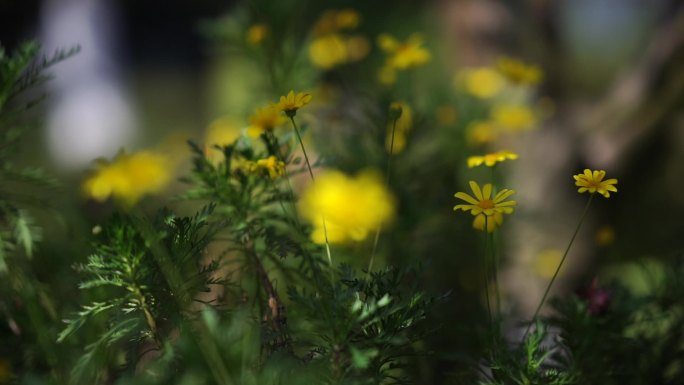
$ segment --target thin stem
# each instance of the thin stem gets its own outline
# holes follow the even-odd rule
[[[489,289],[489,270],[490,272],[487,254],[488,249],[487,234],[488,217],[485,214],[485,223],[484,227],[485,237],[484,257],[483,261],[484,261],[485,288],[485,294],[488,314],[489,318],[490,326],[493,324],[492,311],[490,300]]]
[[[293,116],[290,116],[290,120],[292,124],[297,137],[304,155],[309,174],[310,174],[311,180],[315,182],[315,178],[312,169],[303,141]]]
[[[496,296],[496,304],[497,314],[500,318],[501,314],[501,294],[499,282],[498,278],[498,274],[499,260],[496,251],[494,239],[494,234],[488,234],[487,238],[490,245],[491,254],[493,265],[493,271],[494,281]]]
[[[389,187],[391,166],[396,128],[396,124],[400,116],[396,116],[393,121],[391,137],[390,144],[389,154],[387,162],[386,175],[386,187]],[[379,225],[377,229],[375,234],[371,256],[367,271],[369,275],[372,270],[375,256],[380,236],[382,229],[382,225]]]
[[[553,284],[559,273],[573,243],[578,233],[585,218],[591,203],[593,199],[594,194],[591,194],[584,209],[581,217],[574,232],[568,245],[563,255],[559,264],[552,277],[532,318],[532,321],[534,321],[538,315],[548,295]],[[528,334],[530,330],[532,323],[529,323],[527,327],[525,332],[523,336],[523,341]]]
[[[298,140],[300,144],[311,179],[313,184],[315,182],[315,177],[313,173],[311,165],[301,136],[295,121],[294,119],[294,115],[289,115],[290,120],[292,124]],[[334,272],[333,265],[327,228],[325,217],[322,216],[326,252],[330,267],[331,271],[331,285],[335,281],[333,276]]]

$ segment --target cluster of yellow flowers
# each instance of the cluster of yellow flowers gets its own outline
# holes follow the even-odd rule
[[[320,68],[327,70],[331,69],[342,64],[358,61],[366,57],[370,49],[370,45],[368,41],[364,36],[348,34],[348,32],[356,28],[360,23],[360,16],[355,10],[349,9],[342,10],[328,10],[321,16],[314,26],[312,32],[313,38],[309,46],[309,58],[314,65]]]
[[[541,118],[547,113],[541,104],[537,105],[532,99],[533,90],[542,79],[542,71],[537,67],[509,57],[502,57],[497,61],[496,65],[466,69],[457,73],[454,79],[455,86],[466,93],[491,104],[488,119],[472,121],[467,128],[467,137],[470,145],[479,146],[492,143],[503,132],[514,133],[528,131],[535,128]]]
[[[83,188],[86,195],[97,201],[103,202],[112,197],[127,206],[131,206],[145,195],[159,193],[166,187],[171,180],[173,171],[173,164],[167,157],[160,153],[152,151],[141,151],[136,153],[128,154],[121,152],[112,162],[98,161],[95,171],[84,181]]]
[[[256,174],[266,174],[272,179],[277,179],[285,174],[285,163],[274,156],[270,156],[264,159],[260,159],[255,162],[249,162],[245,168],[250,172]]]
[[[427,49],[423,47],[423,37],[419,34],[414,34],[409,37],[406,42],[402,43],[390,34],[381,34],[377,39],[379,47],[386,53],[386,60],[378,75],[379,80],[382,84],[391,85],[396,81],[396,77],[397,71],[405,71],[423,65],[429,61],[431,57],[430,53]]]
[[[355,177],[349,176],[339,171],[330,170],[320,175],[316,179],[303,194],[298,207],[301,215],[315,226],[311,236],[312,240],[317,243],[322,244],[326,242],[326,232],[329,243],[343,243],[351,241],[360,241],[366,239],[369,234],[393,218],[396,204],[393,196],[387,189],[378,174],[372,171],[365,171],[360,173]]]
[[[472,156],[467,159],[467,163],[469,168],[477,167],[483,164],[489,167],[495,166],[498,162],[502,162],[506,160],[514,160],[518,158],[517,154],[507,150],[503,150],[498,152],[493,153],[489,153],[481,156]]]

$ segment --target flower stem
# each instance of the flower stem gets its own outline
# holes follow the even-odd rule
[[[490,275],[489,259],[487,257],[488,252],[487,231],[488,222],[488,218],[485,214],[484,235],[485,244],[484,247],[484,259],[483,257],[484,265],[485,287],[485,293],[488,315],[489,316],[490,328],[493,324],[492,309],[490,301],[489,289]]]
[[[303,153],[310,177],[313,183],[315,183],[315,179],[309,159],[301,136],[295,121],[293,115],[289,115],[292,124]],[[333,277],[334,272],[329,240],[325,217],[322,217],[325,243],[326,252],[330,267],[331,271],[331,285],[334,282]]]
[[[396,127],[397,120],[399,119],[399,116],[396,116],[393,121],[389,153],[386,171],[386,187],[389,187],[390,178],[391,164],[393,153],[394,142]],[[371,256],[367,271],[369,275],[372,271],[375,255],[376,253],[380,235],[382,229],[382,225],[379,225],[377,229],[375,234]]]
[[[584,208],[583,212],[575,230],[558,266],[553,275],[549,283],[546,288],[541,300],[532,317],[532,322],[536,319],[548,295],[553,284],[559,273],[573,243],[582,225],[587,213],[593,198],[594,194],[591,194]],[[529,323],[527,327],[525,332],[523,336],[523,341],[528,334],[533,323]]]

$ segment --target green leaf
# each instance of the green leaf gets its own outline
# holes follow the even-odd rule
[[[32,257],[35,243],[39,241],[41,237],[40,230],[34,223],[32,219],[24,209],[18,209],[13,221],[14,236],[18,244],[22,246],[26,252],[27,256]]]
[[[374,349],[360,350],[353,346],[350,347],[352,363],[355,367],[359,369],[363,369],[367,368],[370,364],[371,360],[379,354],[378,350]]]

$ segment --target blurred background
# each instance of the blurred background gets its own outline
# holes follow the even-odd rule
[[[369,166],[385,168],[383,108],[396,99],[407,102],[413,110],[412,127],[404,150],[395,156],[391,187],[399,199],[399,220],[382,236],[383,263],[425,260],[425,283],[434,293],[452,292],[448,305],[438,311],[435,323],[463,328],[484,316],[473,277],[480,267],[481,240],[472,229],[470,217],[452,211],[455,191],[467,191],[467,180],[490,177],[485,171],[467,169],[465,158],[488,150],[511,149],[520,155],[518,160],[500,165],[497,178],[517,192],[518,209],[503,226],[503,281],[508,306],[522,319],[531,315],[578,221],[586,196],[577,194],[572,176],[587,168],[607,170],[608,177],[619,178],[618,191],[607,200],[597,197],[554,291],[571,291],[588,284],[596,276],[639,286],[639,273],[629,268],[631,261],[654,261],[682,251],[684,244],[684,17],[684,3],[678,0],[480,0],[367,2],[363,1],[178,1],[34,0],[20,1],[0,0],[0,43],[10,53],[24,40],[37,38],[45,52],[78,45],[81,53],[53,67],[39,130],[32,132],[16,161],[44,167],[65,181],[62,193],[55,199],[65,222],[46,231],[43,279],[58,271],[68,278],[71,264],[86,257],[88,231],[111,211],[113,206],[90,201],[82,195],[79,185],[97,157],[112,158],[121,149],[160,148],[180,160],[179,175],[188,170],[186,138],[204,143],[217,126],[238,132],[246,127],[256,107],[275,100],[290,89],[312,90],[317,107],[301,118],[310,126],[308,141],[332,166],[353,172]],[[521,134],[497,137],[478,147],[467,140],[472,124],[486,115],[485,103],[455,86],[453,78],[464,69],[492,67],[501,56],[513,57],[540,68],[543,80],[523,97],[539,111],[532,128]],[[368,52],[352,63],[336,66],[317,63],[310,46],[317,36],[314,25],[330,9],[355,9],[361,17],[353,33],[365,38]],[[386,32],[403,41],[414,32],[421,33],[432,60],[386,88],[375,79],[384,57],[376,38]],[[478,341],[455,340],[446,329],[431,342],[435,350],[452,352],[430,365],[452,366],[454,345],[467,350]],[[184,187],[176,182],[164,195],[170,197]],[[65,278],[60,295],[75,294]],[[154,208],[162,201],[149,199],[142,204]]]

